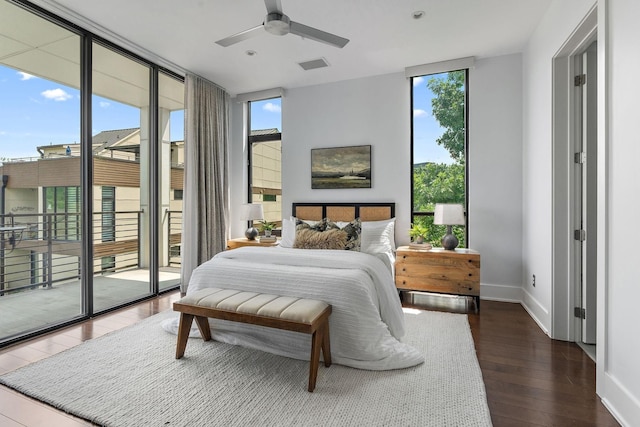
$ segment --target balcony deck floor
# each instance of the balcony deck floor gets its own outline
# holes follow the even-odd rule
[[[81,291],[80,280],[71,280],[55,284],[50,288],[37,288],[0,296],[0,339],[33,330],[54,325],[81,315]],[[111,274],[94,276],[94,312],[102,311],[120,304],[135,300],[150,294],[149,285],[149,271],[145,269],[136,269]],[[164,268],[159,272],[160,289],[167,289],[178,283],[180,279],[179,268]]]

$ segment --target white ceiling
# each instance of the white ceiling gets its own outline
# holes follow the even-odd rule
[[[337,48],[293,35],[277,36],[264,32],[253,38],[225,48],[217,45],[215,41],[261,24],[266,13],[263,0],[89,0],[41,0],[36,2],[59,13],[64,12],[86,26],[85,19],[102,28],[185,70],[201,75],[227,89],[232,95],[278,87],[290,88],[403,71],[405,67],[471,56],[480,58],[520,52],[550,4],[550,0],[281,0],[283,11],[291,20],[348,38],[350,42],[342,49]],[[297,63],[323,57],[331,65],[327,68],[305,71]],[[412,11],[425,11],[424,19],[412,19]],[[246,50],[256,51],[256,56],[245,55]]]

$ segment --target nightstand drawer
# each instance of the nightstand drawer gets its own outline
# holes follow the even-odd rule
[[[395,269],[395,282],[397,288],[402,289],[474,296],[480,296],[480,256],[477,252],[468,250],[447,251],[435,249],[430,251],[414,250],[399,248],[397,254]]]

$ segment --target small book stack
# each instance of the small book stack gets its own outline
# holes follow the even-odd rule
[[[267,237],[265,236],[261,236],[259,239],[260,243],[275,243],[277,240],[276,236],[271,236]]]
[[[424,250],[430,250],[432,249],[432,245],[428,243],[420,243],[422,244],[412,242],[408,245],[411,249]]]

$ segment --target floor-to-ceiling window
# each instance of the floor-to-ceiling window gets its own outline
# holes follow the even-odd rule
[[[150,125],[150,67],[151,66],[95,41],[92,47],[92,139],[94,212],[93,217],[93,250],[94,256],[93,305],[96,312],[152,293],[149,268],[151,255],[150,238],[150,201],[151,183],[149,179],[150,153],[149,129]],[[113,188],[113,196],[117,195],[117,210],[94,209],[98,207],[111,208],[110,200],[101,200],[97,203],[100,196],[114,197],[102,190],[109,187]],[[112,238],[104,241],[105,232]]]
[[[181,267],[182,253],[182,210],[184,178],[184,82],[165,73],[160,73],[158,81],[159,105],[158,171],[159,175],[159,216],[158,227],[159,245],[158,258],[160,291],[178,285],[180,279],[177,273]]]
[[[31,6],[27,1],[0,0],[0,202],[0,346],[16,340],[176,286],[179,280],[183,142],[183,81],[180,77],[117,47],[72,24]]]
[[[423,226],[426,240],[436,246],[441,246],[440,241],[446,232],[446,225],[434,225],[434,212],[436,204],[461,204],[466,215],[467,197],[467,102],[467,70],[458,70],[436,74],[412,77],[412,110],[413,114],[412,127],[412,225]],[[463,225],[455,225],[452,230],[459,240],[461,248],[467,245],[467,228]]]
[[[0,341],[61,322],[82,315],[81,290],[78,279],[81,260],[79,223],[82,211],[79,191],[81,183],[79,142],[80,138],[80,58],[81,36],[73,30],[41,18],[9,2],[0,1],[0,175],[3,181],[0,196]]]
[[[249,202],[262,204],[264,213],[264,221],[272,224],[276,229],[275,233],[278,234],[281,227],[282,209],[281,151],[281,97],[249,102],[249,127],[250,131],[249,138],[250,151],[249,162],[250,183]],[[260,230],[260,224],[254,224]]]

